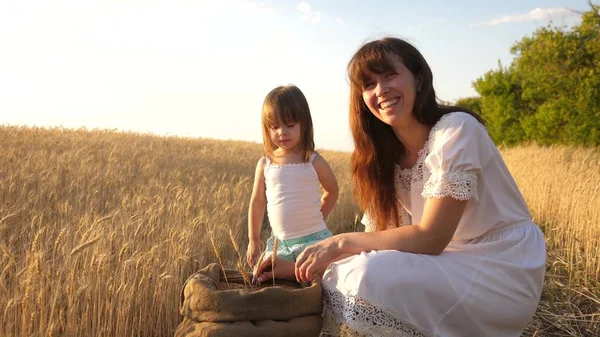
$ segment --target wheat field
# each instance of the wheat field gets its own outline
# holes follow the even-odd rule
[[[178,312],[181,286],[190,274],[216,260],[211,241],[216,245],[224,264],[234,268],[240,257],[233,247],[231,236],[244,252],[246,244],[246,213],[255,165],[262,153],[262,146],[254,143],[153,136],[109,131],[48,129],[1,126],[0,131],[0,329],[0,336],[172,336],[181,319]],[[549,255],[546,284],[538,312],[525,334],[529,336],[591,336],[600,328],[600,195],[600,152],[596,149],[561,147],[543,148],[532,145],[501,150],[537,221],[546,233]],[[362,230],[355,221],[358,211],[352,202],[347,152],[321,151],[335,172],[340,186],[340,197],[327,222],[333,232]]]

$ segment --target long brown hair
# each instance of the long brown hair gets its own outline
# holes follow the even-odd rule
[[[368,213],[378,230],[384,230],[390,222],[397,226],[399,217],[394,178],[396,165],[407,151],[390,126],[377,119],[369,110],[362,97],[363,89],[370,73],[380,74],[394,69],[390,57],[396,55],[418,80],[420,87],[416,94],[412,115],[420,123],[431,127],[445,114],[456,111],[463,111],[469,113],[483,123],[481,117],[462,107],[439,105],[433,86],[433,76],[430,67],[420,52],[408,42],[394,37],[388,37],[366,43],[354,54],[348,65],[348,72],[350,84],[350,125],[355,147],[351,157],[351,169],[354,186],[354,197],[361,209]]]
[[[264,101],[262,109],[262,117],[263,143],[265,154],[268,158],[273,159],[273,153],[277,148],[270,138],[269,129],[274,126],[280,124],[299,123],[301,130],[300,150],[301,156],[307,163],[315,147],[314,142],[314,135],[312,120],[308,103],[304,95],[300,89],[292,84],[287,86],[279,86],[269,92]]]

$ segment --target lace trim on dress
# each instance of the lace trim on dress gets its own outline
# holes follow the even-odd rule
[[[363,221],[363,225],[365,225],[365,232],[373,232],[377,230],[376,226],[372,222],[367,216]],[[400,217],[401,222],[401,226],[405,225],[409,225],[411,224],[410,219],[410,215],[401,207],[400,211],[401,213],[401,219]],[[392,229],[397,227],[391,223],[387,224],[387,229]],[[408,216],[408,221],[406,220],[406,216]]]
[[[400,219],[399,226],[406,226],[412,224],[412,219],[410,214],[403,206],[399,204],[398,207]],[[361,222],[365,227],[365,232],[373,232],[377,230],[375,225],[368,216],[367,214],[364,214]],[[387,229],[392,229],[397,227],[392,223],[388,223]]]
[[[411,205],[410,194],[411,189],[412,171],[411,169],[403,169],[399,166],[396,166],[395,175],[396,198],[406,207],[410,209]]]
[[[404,169],[397,165],[396,168],[395,176],[395,180],[396,186],[400,188],[400,190],[405,190],[410,191],[411,182],[412,178],[412,174],[413,170],[409,168],[410,169]]]
[[[424,162],[430,151],[430,144],[432,141],[432,137],[435,127],[431,131],[429,139],[425,143],[422,149],[419,150],[417,160],[414,166],[410,168],[403,168],[399,165],[396,166],[395,181],[400,199],[404,202],[402,198],[406,197],[410,201],[410,191],[414,189],[419,190],[423,187],[424,167],[425,166]]]
[[[405,226],[412,225],[412,218],[410,214],[403,206],[400,206],[400,226]]]
[[[275,169],[279,169],[287,167],[301,167],[309,165],[311,165],[313,164],[309,162],[295,163],[280,164],[271,162],[269,166]]]
[[[425,198],[432,198],[451,197],[458,200],[469,200],[471,197],[478,201],[477,188],[477,177],[475,173],[466,171],[453,170],[455,171],[438,172],[432,173],[425,184],[421,195]]]
[[[369,219],[364,223],[365,227],[365,232],[372,232],[376,231],[376,227]]]
[[[267,160],[267,166],[273,167],[274,168],[295,167],[310,165],[312,165],[317,153],[313,152],[307,162],[293,163],[288,163],[282,164],[276,163],[271,160],[268,157],[264,156]]]
[[[345,297],[341,293],[327,289],[323,289],[324,295],[323,324],[323,328],[321,332],[321,337],[333,336],[348,337],[426,337],[429,336],[412,324],[395,316],[385,309],[385,306],[378,303],[372,304],[357,296]]]

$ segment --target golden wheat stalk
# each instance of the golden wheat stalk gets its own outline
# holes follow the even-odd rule
[[[276,257],[278,249],[278,240],[277,236],[274,236],[273,253],[272,251],[271,260],[271,266],[272,274],[273,286],[275,286],[275,269]]]
[[[214,252],[223,273],[225,280],[226,283],[229,284],[226,273],[225,274],[225,269],[222,261],[221,256],[214,240],[213,232],[211,231],[210,231],[208,236],[209,236],[210,241]]]
[[[232,243],[232,245],[238,257],[236,265],[238,269],[238,270],[241,274],[244,282],[244,286],[248,285],[251,286],[251,281],[248,276],[243,266],[241,251],[240,250],[234,235],[231,229],[228,230],[229,237]]]
[[[1,219],[0,218],[0,223],[1,225],[3,221],[4,222],[7,219],[15,215],[17,213],[13,213],[9,214],[5,216]]]
[[[70,252],[69,257],[71,257],[79,253],[95,243],[101,238],[98,236],[83,243],[76,247]]]
[[[264,258],[266,253],[266,249],[262,251],[258,258],[258,259],[253,268],[253,276],[252,283],[253,285],[256,281],[256,278],[259,266],[260,266]]]

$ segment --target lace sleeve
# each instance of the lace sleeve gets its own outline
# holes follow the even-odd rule
[[[434,198],[451,197],[458,200],[468,200],[472,198],[478,201],[477,186],[477,175],[473,172],[468,171],[454,170],[456,171],[439,172],[433,172],[429,178],[425,183],[423,188],[422,195],[425,198]]]
[[[425,198],[434,198],[451,197],[458,200],[478,199],[478,181],[481,177],[480,173],[489,161],[495,148],[483,125],[472,116],[462,112],[455,112],[443,116],[432,130],[429,141],[430,150],[424,162],[427,169],[423,171],[423,189],[421,195]]]

